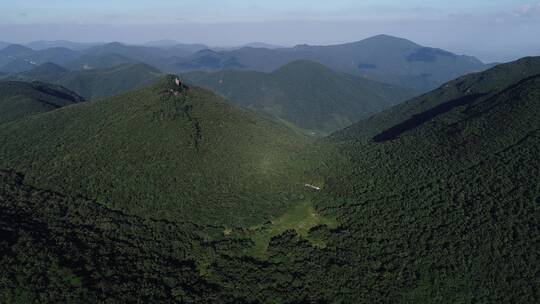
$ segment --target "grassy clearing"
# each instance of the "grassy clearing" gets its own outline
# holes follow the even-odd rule
[[[311,228],[321,225],[325,225],[331,228],[337,228],[337,220],[318,215],[312,203],[311,198],[307,197],[305,199],[292,206],[285,214],[265,225],[252,227],[250,234],[251,239],[255,242],[255,245],[248,254],[265,259],[270,240],[274,237],[288,230],[295,230],[297,234],[308,240],[315,246],[324,247],[326,243],[322,240],[310,238],[308,234]]]

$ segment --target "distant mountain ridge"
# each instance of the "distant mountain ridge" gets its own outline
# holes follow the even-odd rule
[[[540,73],[540,57],[526,57],[514,62],[498,65],[484,72],[467,75],[458,78],[447,83],[436,90],[398,105],[362,121],[331,136],[343,140],[347,140],[353,137],[367,141],[371,140],[381,133],[415,118],[427,117],[431,111],[442,105],[447,104],[451,108],[453,102],[458,107],[460,106],[459,101],[461,100],[464,106],[467,102],[463,97],[467,97],[474,101],[482,100],[490,96],[490,92],[497,91],[508,87],[508,83],[513,84],[530,77],[534,77]]]
[[[199,52],[181,60],[175,65],[179,71],[200,70],[206,70],[211,71],[231,68],[256,70],[269,72],[283,65],[295,60],[304,59],[315,61],[337,70],[351,74],[415,89],[422,91],[433,89],[447,81],[467,73],[480,71],[489,67],[476,58],[468,56],[460,56],[443,50],[424,47],[408,40],[385,35],[379,35],[361,41],[339,45],[321,46],[298,45],[292,48],[282,48],[273,50],[260,48],[243,48],[235,50],[210,53],[206,52]]]
[[[260,48],[275,49],[284,48],[284,46],[262,42],[252,42],[242,45],[242,47],[245,47]]]
[[[65,64],[73,60],[78,56],[78,52],[67,48],[56,47],[37,51],[21,45],[16,45],[12,44],[0,50],[0,70],[9,73],[15,73],[29,70],[36,66],[44,63],[51,62],[61,65]]]
[[[130,45],[117,42],[98,44],[80,44],[67,41],[40,41],[30,44],[37,50],[17,45],[17,52],[6,53],[5,49],[0,51],[0,71],[15,73],[32,69],[34,65],[52,62],[73,69],[109,68],[122,63],[146,63],[163,71],[174,73],[194,71],[218,71],[228,69],[238,69],[271,72],[279,67],[296,60],[311,60],[325,65],[335,70],[369,79],[409,88],[423,92],[431,90],[452,79],[471,72],[481,71],[491,66],[483,63],[474,57],[457,55],[441,49],[425,47],[405,39],[384,35],[378,35],[360,41],[336,45],[321,46],[299,45],[292,47],[281,47],[259,43],[251,43],[242,47],[229,49],[208,47],[201,44],[185,44],[170,40],[150,42],[144,45]],[[55,48],[45,48],[49,45]]]
[[[92,100],[105,97],[121,94],[153,83],[163,76],[162,72],[157,69],[146,64],[139,63],[133,64],[121,64],[111,68],[82,70],[71,71],[52,63],[49,63],[39,66],[29,71],[11,75],[8,79],[24,81],[39,81],[61,85],[76,92],[88,100]]]
[[[409,98],[413,97],[417,93],[411,90],[337,72],[316,62],[304,60],[298,60],[287,64],[270,73],[234,70],[210,73],[196,72],[183,74],[182,77],[198,85],[215,91],[237,104],[291,125],[310,135],[322,136],[342,128]]]
[[[77,42],[65,40],[55,40],[51,41],[45,40],[40,40],[36,41],[32,41],[24,45],[35,50],[41,50],[50,48],[54,48],[58,47],[67,48],[77,51],[81,51],[104,43],[100,42]]]

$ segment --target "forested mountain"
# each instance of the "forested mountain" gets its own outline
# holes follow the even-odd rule
[[[212,90],[226,97],[232,102],[283,122],[311,135],[322,136],[350,125],[373,114],[414,96],[414,91],[334,71],[322,65],[311,61],[302,60],[292,62],[271,73],[249,71],[229,70],[213,73],[195,72],[185,74],[181,76],[198,85]]]
[[[99,58],[105,56],[118,55],[133,61],[141,63],[145,63],[163,70],[168,71],[172,63],[178,60],[182,57],[190,55],[194,52],[180,48],[165,48],[127,45],[116,42],[106,44],[93,47],[86,50],[82,53],[85,59],[90,62],[94,58]],[[101,64],[100,67],[113,67]],[[80,58],[77,62],[81,62]]]
[[[65,48],[52,48],[36,51],[21,45],[10,45],[0,50],[0,70],[10,73],[15,73],[29,70],[38,65],[49,62],[55,63],[61,65],[65,64],[73,60],[78,56],[78,52]]]
[[[157,69],[145,64],[123,64],[111,68],[99,69],[79,70],[71,71],[57,65],[51,63],[47,63],[39,66],[29,71],[11,75],[9,79],[24,81],[39,81],[61,85],[74,91],[89,100],[121,94],[150,84],[158,80],[163,74]]]
[[[540,74],[540,61],[539,57],[527,57],[510,63],[498,65],[482,73],[477,73],[460,77],[447,83],[436,90],[408,101],[400,104],[388,110],[373,116],[333,135],[332,137],[342,141],[353,139],[366,141],[385,130],[416,117],[421,117],[430,112],[429,110],[437,109],[437,106],[446,105],[441,111],[446,112],[448,107],[451,109],[456,106],[462,106],[479,98],[489,96],[490,93],[498,92],[524,79]],[[423,120],[439,112],[434,110],[434,114],[426,116]]]
[[[182,43],[178,41],[174,40],[169,40],[165,39],[167,40],[162,40],[152,41],[145,43],[144,46],[151,47],[155,47],[175,49],[181,50],[190,53],[194,53],[201,50],[207,49],[211,48],[208,46],[203,44],[191,43],[193,44],[187,43]]]
[[[182,59],[175,65],[179,71],[202,70],[212,71],[227,69],[246,69],[270,72],[292,61],[303,59],[319,62],[333,69],[351,74],[422,91],[433,89],[447,81],[467,73],[484,70],[489,67],[474,57],[457,55],[440,49],[425,47],[405,39],[384,35],[379,35],[361,41],[339,45],[319,46],[299,45],[295,47],[274,49],[248,47],[229,51],[214,51],[204,50]]]
[[[53,110],[65,106],[77,103],[84,101],[84,99],[75,93],[62,87],[38,82],[30,82],[32,83],[13,81],[0,81],[0,124],[24,118],[28,116]]]
[[[431,93],[393,108],[332,136],[327,140],[337,145],[348,161],[328,183],[328,190],[320,198],[318,206],[340,219],[341,231],[336,236],[337,252],[344,250],[341,259],[365,269],[346,277],[360,279],[342,283],[367,291],[362,296],[372,302],[383,298],[417,303],[436,302],[477,302],[482,303],[509,302],[535,302],[538,298],[538,270],[540,199],[540,121],[537,116],[540,106],[540,58],[536,57],[498,66],[486,72],[462,77]]]
[[[224,49],[216,48],[212,49],[199,44],[184,44],[173,41],[158,41],[149,43],[145,46],[124,44],[116,42],[100,44],[82,44],[65,41],[39,41],[31,44],[36,50],[20,45],[10,45],[0,50],[0,71],[12,73],[23,72],[43,63],[50,62],[72,69],[85,69],[108,68],[127,63],[145,63],[166,72],[217,71],[232,69],[251,70],[266,72],[271,72],[284,65],[297,60],[311,60],[325,65],[335,70],[377,81],[388,83],[423,92],[434,89],[445,82],[467,73],[483,70],[491,66],[483,63],[474,57],[458,55],[439,49],[425,47],[408,40],[385,35],[378,35],[361,41],[337,45],[320,46],[300,45],[293,47],[283,48],[257,43],[238,48]]]
[[[155,67],[167,69],[181,58],[192,54],[197,51],[201,50],[203,46],[178,44],[173,47],[151,47],[131,45],[126,45],[118,42],[99,44],[86,44],[74,43],[67,41],[39,41],[28,44],[30,47],[14,44],[10,44],[0,49],[0,70],[10,73],[17,73],[30,70],[39,65],[50,62],[71,69],[85,69],[110,68],[120,64],[133,63],[145,63]]]
[[[267,43],[263,42],[251,42],[243,45],[241,46],[243,47],[262,48],[273,49],[284,48],[284,46],[272,44]]]
[[[119,65],[126,64],[135,64],[139,63],[138,61],[121,55],[112,53],[113,54],[95,55],[82,55],[74,60],[63,66],[71,70],[81,70],[104,69],[111,68]]]
[[[55,40],[51,41],[45,40],[40,40],[36,41],[32,41],[24,45],[30,48],[36,50],[42,50],[52,48],[57,48],[59,47],[64,48],[68,48],[76,51],[80,51],[99,45],[103,44],[105,43],[93,42],[88,43],[82,42],[77,42],[65,40]]]
[[[540,101],[540,58],[526,58],[456,79],[434,91],[394,107],[315,143],[255,114],[224,103],[222,99],[202,89],[176,84],[176,76],[169,76],[153,86],[113,98],[71,106],[0,125],[0,205],[5,212],[0,213],[0,302],[129,302],[232,303],[538,303],[540,235]]]
[[[175,84],[175,78],[170,76],[147,88],[95,102],[90,102],[3,125],[0,132],[4,144],[0,148],[0,167],[16,169],[41,187],[72,195],[83,195],[134,214],[179,220],[183,219],[210,224],[232,224],[260,223],[285,210],[303,189],[303,184],[311,181],[305,171],[306,159],[296,157],[309,141],[305,138],[295,134],[287,128],[224,102],[220,97],[202,89]]]

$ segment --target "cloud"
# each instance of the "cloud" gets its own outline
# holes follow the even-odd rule
[[[539,2],[535,4],[529,4],[521,6],[520,8],[514,11],[514,15],[520,17],[540,17],[540,2]]]

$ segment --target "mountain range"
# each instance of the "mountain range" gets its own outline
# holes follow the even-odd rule
[[[234,103],[290,125],[304,133],[318,136],[327,135],[332,132],[350,125],[362,119],[416,95],[414,90],[402,88],[334,71],[318,63],[304,60],[298,60],[285,65],[270,73],[250,71],[230,70],[210,73],[202,72],[185,73],[181,77],[195,84],[212,90],[224,96]]]
[[[327,183],[328,191],[318,199],[318,208],[341,219],[341,230],[335,234],[338,256],[333,258],[358,266],[338,271],[326,281],[341,280],[334,286],[356,286],[356,297],[367,301],[427,303],[441,302],[497,302],[534,301],[538,245],[539,188],[540,122],[536,116],[540,106],[540,58],[536,57],[498,66],[485,72],[461,77],[426,95],[415,98],[329,137],[327,143],[335,144],[346,160]]]
[[[0,293],[0,302],[71,302],[286,303],[536,303],[538,299],[540,234],[540,57],[529,57],[490,68],[472,58],[460,56],[382,35],[362,42],[332,47],[299,46],[294,49],[312,61],[298,60],[291,49],[245,49],[218,52],[207,50],[181,60],[179,69],[201,68],[211,71],[161,76],[141,88],[85,103],[82,97],[63,87],[36,82],[1,81],[0,88],[1,113],[15,113],[0,122]],[[124,51],[120,56],[159,59],[164,50],[111,45],[104,47]],[[296,130],[317,122],[331,135],[316,140]],[[57,65],[47,64],[23,76],[72,73]],[[436,89],[400,103],[400,97],[430,88]],[[125,65],[119,69],[152,70],[148,65]],[[83,80],[102,88],[100,75]],[[372,115],[343,129],[334,130],[363,117],[363,111]],[[104,56],[110,53],[97,48],[86,54]],[[232,102],[193,83],[213,88]],[[225,66],[235,71],[212,72]],[[290,129],[280,119],[296,124]],[[383,78],[394,85],[375,82]]]
[[[229,102],[254,111],[289,127],[302,134],[319,137],[348,126],[360,120],[416,95],[415,91],[369,80],[334,71],[318,63],[300,60],[286,65],[271,73],[248,71],[226,71],[213,73],[195,72],[180,75],[183,80],[211,90],[225,97]],[[133,63],[120,64],[111,68],[102,68],[77,70],[69,70],[51,62],[38,66],[29,71],[9,75],[5,80],[28,81],[39,81],[63,86],[79,94],[87,100],[91,100],[118,95],[155,82],[163,73],[147,64]]]
[[[0,70],[10,73],[23,72],[21,71],[29,70],[38,65],[43,63],[52,62],[60,65],[65,64],[77,57],[77,52],[66,48],[53,48],[37,51],[31,49],[20,45],[10,45],[0,50]]]
[[[154,82],[163,75],[161,71],[148,65],[139,63],[131,64],[121,64],[110,68],[98,69],[76,70],[72,71],[52,63],[46,63],[35,68],[29,71],[10,75],[8,79],[23,81],[40,81],[60,85],[76,92],[88,100],[92,100],[128,92]]]
[[[65,40],[56,40],[52,41],[43,40],[33,41],[24,45],[34,50],[42,50],[50,48],[66,48],[71,49],[76,51],[80,51],[96,46],[100,45],[105,43],[95,42],[76,42]]]
[[[243,48],[235,50],[218,52],[207,50],[201,51],[181,60],[175,65],[179,71],[200,70],[212,71],[226,69],[245,69],[270,72],[287,63],[301,59],[316,61],[336,70],[354,75],[410,88],[421,91],[426,91],[433,89],[447,81],[467,73],[484,70],[490,66],[473,57],[457,55],[446,51],[422,46],[408,40],[385,35],[379,35],[357,42],[339,45],[321,46],[298,45],[292,48],[269,49],[261,48]]]
[[[71,46],[77,50],[66,49],[67,43],[51,43],[55,48],[34,50],[18,45],[12,45],[0,50],[0,71],[12,73],[29,70],[35,65],[51,62],[73,69],[107,68],[122,63],[145,63],[166,72],[215,71],[234,69],[271,72],[288,63],[298,60],[311,60],[325,65],[335,70],[377,81],[388,83],[422,92],[429,91],[450,80],[467,73],[481,71],[490,67],[474,57],[454,54],[444,50],[426,47],[405,39],[384,35],[379,35],[356,42],[338,45],[320,46],[299,45],[291,48],[279,48],[258,43],[244,47],[229,49],[207,48],[203,45],[193,44],[183,44],[172,41],[151,42],[145,46],[129,45],[116,42],[83,47]],[[41,47],[47,43],[35,44]]]

